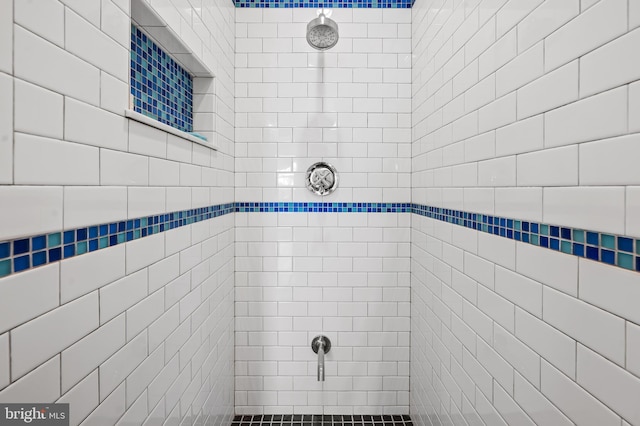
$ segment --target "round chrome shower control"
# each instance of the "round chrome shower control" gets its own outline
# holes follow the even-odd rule
[[[331,349],[331,342],[329,338],[323,335],[318,335],[312,340],[311,345],[312,350],[317,354],[320,348],[321,347],[322,347],[325,354],[328,353]]]
[[[324,162],[319,162],[310,166],[306,175],[306,185],[309,190],[319,195],[327,195],[333,192],[337,188],[338,180],[338,175],[336,169],[331,164]]]

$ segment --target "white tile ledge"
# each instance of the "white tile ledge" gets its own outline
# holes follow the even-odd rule
[[[213,150],[219,149],[211,143],[188,133],[172,127],[135,111],[127,109],[125,112],[125,117],[172,134],[176,136],[209,148]]]

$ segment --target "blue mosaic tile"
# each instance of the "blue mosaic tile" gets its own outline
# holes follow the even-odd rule
[[[96,238],[98,235],[98,227],[96,226],[94,226],[89,228],[89,238],[92,239]]]
[[[33,251],[37,251],[40,250],[45,249],[47,245],[47,241],[46,236],[42,235],[41,236],[33,237],[31,242],[32,248]]]
[[[618,250],[631,253],[633,252],[633,239],[624,237],[618,237]]]
[[[75,242],[75,232],[73,231],[65,231],[63,234],[63,243],[65,244],[69,244]]]
[[[577,243],[573,243],[573,254],[577,256],[584,257],[585,254],[584,249],[584,245],[582,244]]]
[[[22,255],[24,256],[16,257],[13,259],[14,265],[14,272],[20,272],[24,270],[26,270],[30,268],[30,256],[28,255]]]
[[[30,241],[27,237],[26,239],[16,240],[13,243],[13,252],[14,256],[17,255],[27,253],[30,251]]]
[[[193,79],[190,74],[137,27],[132,24],[131,29],[130,89],[134,111],[154,119],[177,129],[187,132],[193,132]]]
[[[53,262],[61,260],[62,254],[62,249],[59,247],[52,249],[49,250],[49,262]]]
[[[640,256],[634,256],[634,252],[640,255],[640,241],[627,237],[537,223],[408,203],[306,202],[238,202],[121,221],[53,233],[22,238],[12,241],[0,242],[0,277],[87,253],[205,220],[232,213],[288,212],[311,213],[412,213],[503,237],[624,268],[630,270],[640,271]]]
[[[610,250],[602,249],[601,252],[601,261],[605,263],[607,263],[613,265],[615,264],[615,252]]]
[[[241,8],[411,8],[413,4],[414,0],[234,0],[235,6]]]
[[[70,258],[75,256],[75,245],[73,244],[68,245],[64,246],[63,252],[64,256],[65,259]]]
[[[617,260],[616,265],[626,269],[634,270],[634,258],[632,255],[623,253],[618,253],[617,256]]]
[[[7,259],[7,260],[0,261],[0,277],[3,277],[11,274],[11,269],[12,271],[11,264],[11,260]]]
[[[549,248],[549,238],[545,236],[540,236],[539,245],[542,247]]]
[[[577,256],[640,272],[640,256],[633,256],[635,248],[635,254],[640,255],[640,241],[632,238],[540,223],[535,223],[485,215],[478,215],[467,212],[418,205],[414,204],[412,208],[413,213],[477,230],[568,254]],[[512,233],[510,228],[512,224],[516,231]]]
[[[336,213],[345,212],[376,213],[408,213],[412,211],[411,203],[334,203],[312,202],[293,202],[271,203],[267,202],[261,203],[246,203],[240,202],[235,204],[237,212],[305,212],[309,213],[318,212],[332,212]]]
[[[76,254],[78,255],[86,253],[88,248],[87,246],[87,242],[85,241],[77,243],[76,248]]]
[[[43,265],[47,263],[47,256],[46,251],[41,251],[32,254],[32,261],[33,267]]]
[[[55,233],[48,235],[48,247],[50,248],[58,246],[61,244],[61,234],[59,233]]]
[[[6,242],[4,243],[0,243],[0,259],[6,258],[10,256],[11,252],[11,247],[10,243]]]
[[[610,249],[614,249],[616,248],[615,237],[616,236],[605,234],[601,234],[600,238],[602,246]]]
[[[549,234],[549,226],[545,224],[541,224],[540,227],[540,232],[538,232],[542,235],[548,236]]]

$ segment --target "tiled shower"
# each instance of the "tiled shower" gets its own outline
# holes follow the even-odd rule
[[[69,404],[69,425],[85,425],[394,426],[427,425],[640,425],[640,174],[636,159],[640,153],[640,0],[369,0],[365,1],[137,0],[0,0],[0,425],[5,404]],[[322,9],[339,27],[339,42],[329,50],[317,51],[306,42],[307,25]],[[321,197],[306,188],[307,168],[320,160],[336,167],[338,190]],[[324,382],[317,379],[318,358],[310,344],[317,334],[330,338]]]

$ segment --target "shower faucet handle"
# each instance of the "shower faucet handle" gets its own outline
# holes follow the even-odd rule
[[[329,338],[323,335],[318,335],[312,340],[311,345],[312,350],[317,354],[321,346],[323,347],[323,351],[325,354],[329,352],[331,348],[331,342]]]

